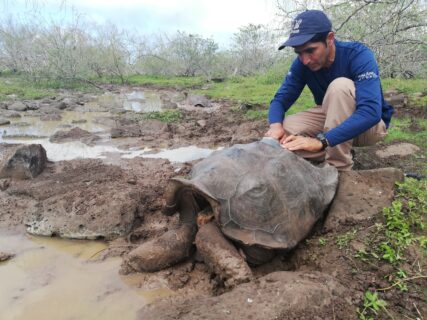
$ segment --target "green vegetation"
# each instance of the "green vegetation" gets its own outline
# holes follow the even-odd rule
[[[126,83],[133,85],[151,85],[161,87],[170,87],[183,89],[184,88],[191,88],[201,86],[206,83],[206,79],[202,77],[188,77],[180,76],[182,77],[174,76],[176,77],[166,76],[160,76],[134,75],[132,76],[126,77]],[[120,83],[119,79],[117,79],[117,83]]]
[[[382,259],[394,266],[398,267],[402,262],[407,260],[405,253],[407,248],[411,245],[417,245],[423,250],[427,249],[426,245],[427,239],[426,235],[417,235],[417,233],[425,231],[426,227],[427,213],[427,180],[421,180],[419,181],[408,177],[403,183],[397,183],[398,191],[395,199],[390,206],[383,209],[384,222],[377,223],[375,235],[371,239],[367,245],[370,249],[366,251],[359,251],[356,256],[362,260],[366,259],[370,256],[378,259]]]
[[[384,141],[386,142],[399,141],[405,141],[410,142],[419,146],[420,148],[427,149],[427,119],[419,118],[418,119],[406,117],[402,118],[398,118],[394,117],[388,130],[388,133]]]
[[[339,235],[336,240],[336,244],[338,245],[339,249],[343,249],[346,248],[351,241],[352,240],[356,237],[357,231],[356,229],[353,230],[348,232],[343,235]]]
[[[387,314],[387,310],[386,308],[387,304],[385,300],[380,299],[377,292],[374,292],[366,291],[364,297],[364,302],[363,307],[364,307],[360,312],[359,308],[357,311],[360,320],[372,320],[375,318],[373,317],[368,315],[369,313],[377,315],[379,310],[384,310]]]
[[[393,271],[385,277],[390,283],[390,287],[376,289],[377,292],[366,291],[365,296],[363,309],[358,311],[359,319],[374,319],[373,315],[377,315],[378,310],[382,310],[390,316],[386,308],[385,301],[379,298],[378,292],[396,289],[403,292],[411,291],[410,281],[423,278],[427,278],[427,275],[421,273],[423,269],[418,269],[414,267],[416,261],[410,259],[419,259],[410,255],[408,250],[411,246],[423,255],[427,255],[427,238],[425,234],[427,219],[427,181],[423,180],[419,181],[408,177],[403,183],[397,183],[397,193],[395,199],[390,206],[383,209],[383,215],[381,221],[375,224],[375,228],[366,239],[365,244],[367,249],[356,252],[355,257],[359,260],[367,264],[371,267],[378,268],[377,264],[384,263],[391,265]]]
[[[382,83],[384,90],[388,90],[393,89],[398,90],[396,91],[410,95],[412,95],[419,92],[422,93],[427,94],[427,79],[413,79],[391,78],[386,79],[382,79]]]
[[[319,245],[324,246],[327,244],[327,240],[326,239],[321,237],[321,238],[318,239],[319,243]]]
[[[145,113],[141,116],[145,119],[154,119],[159,120],[163,122],[169,123],[176,122],[182,119],[183,117],[182,113],[178,110],[164,110],[166,111],[154,112]]]
[[[16,95],[18,99],[40,99],[52,95],[52,91],[45,88],[38,87],[33,83],[29,83],[21,78],[17,77],[12,77],[8,76],[6,77],[0,77],[0,101],[10,100],[10,95]]]

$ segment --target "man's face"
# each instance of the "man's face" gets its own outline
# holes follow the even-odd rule
[[[321,69],[327,65],[329,54],[330,48],[325,43],[321,42],[309,42],[300,46],[294,47],[294,50],[301,62],[306,66],[312,71],[317,71]]]

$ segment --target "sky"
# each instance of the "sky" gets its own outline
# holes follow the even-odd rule
[[[222,46],[226,45],[233,33],[238,32],[239,28],[250,23],[270,25],[275,17],[276,7],[276,0],[69,0],[65,1],[57,0],[0,0],[3,7],[2,15],[7,12],[20,13],[37,9],[43,14],[52,16],[59,15],[64,12],[64,8],[73,8],[90,20],[100,23],[112,23],[122,28],[134,30],[147,34],[158,33],[173,33],[178,30],[200,35],[206,37],[212,38]]]

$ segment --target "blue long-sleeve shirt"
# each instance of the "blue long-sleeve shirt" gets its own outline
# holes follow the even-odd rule
[[[382,91],[377,63],[371,50],[362,44],[355,42],[343,42],[335,40],[336,51],[334,63],[328,68],[323,68],[318,71],[312,71],[297,58],[293,63],[281,86],[276,93],[270,104],[269,113],[269,123],[282,123],[286,112],[294,103],[300,95],[306,84],[312,92],[316,104],[321,105],[327,89],[330,83],[337,78],[342,77],[348,78],[354,81],[356,90],[356,110],[351,116],[338,126],[324,133],[331,147],[356,137],[376,124],[382,119],[388,128],[394,110],[384,99]]]

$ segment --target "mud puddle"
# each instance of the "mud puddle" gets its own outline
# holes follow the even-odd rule
[[[105,243],[92,241],[62,240],[54,238],[37,237],[26,235],[1,235],[0,240],[0,247],[2,251],[13,252],[17,255],[11,260],[0,263],[0,318],[4,320],[12,319],[16,320],[25,319],[39,320],[52,319],[135,319],[137,310],[155,298],[170,295],[171,291],[165,287],[148,290],[135,287],[132,283],[137,283],[136,274],[131,278],[119,276],[118,271],[122,258],[110,258],[101,262],[94,262],[93,258],[106,247]]]
[[[199,148],[192,145],[175,149],[162,149],[156,152],[134,139],[128,144],[128,140],[119,138],[111,139],[110,129],[115,126],[114,113],[118,110],[133,112],[144,112],[161,111],[163,107],[159,92],[147,90],[141,91],[136,90],[118,93],[107,93],[94,97],[83,106],[78,106],[72,111],[66,111],[54,110],[52,114],[43,115],[37,112],[20,112],[20,117],[11,119],[11,124],[0,126],[0,143],[15,144],[40,144],[45,148],[49,161],[67,161],[77,159],[106,159],[110,157],[129,159],[139,157],[167,159],[172,162],[186,162],[201,159],[210,155],[215,150],[204,148]],[[97,140],[89,145],[79,140],[63,142],[51,142],[50,137],[59,131],[68,131],[74,128],[79,128],[96,135]]]
[[[21,117],[16,119],[11,120],[11,124],[0,127],[0,142],[7,142],[18,137],[48,137],[60,130],[66,130],[71,128],[78,127],[84,130],[94,133],[99,133],[109,129],[109,127],[101,123],[103,118],[110,116],[110,112],[89,112],[65,111],[60,114],[60,118],[57,120],[41,121],[40,116],[32,115],[27,115],[23,113]]]

